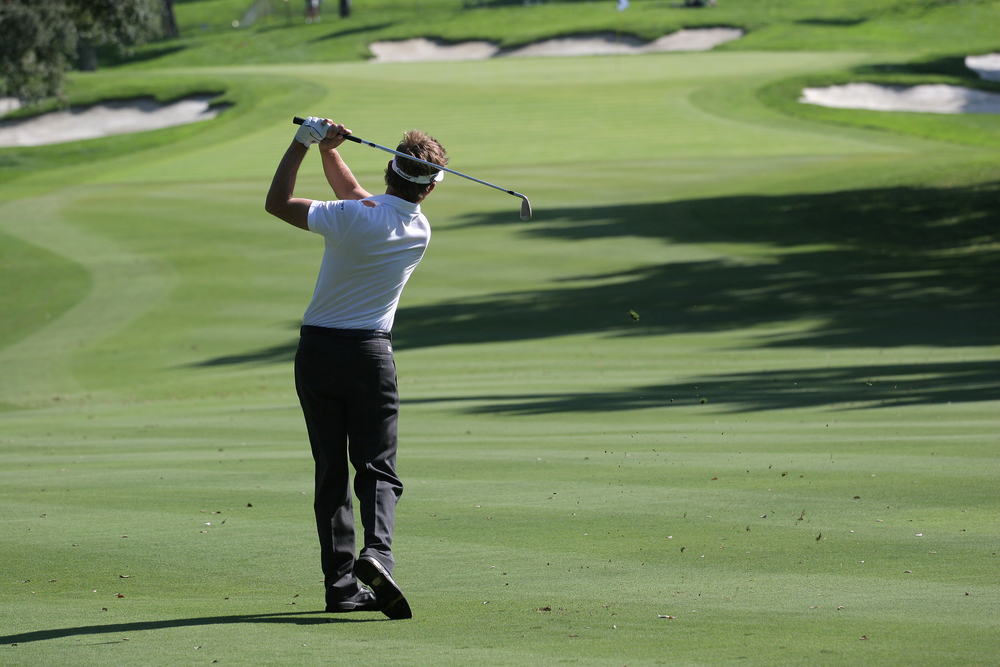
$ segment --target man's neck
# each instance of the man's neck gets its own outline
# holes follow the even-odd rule
[[[425,197],[422,197],[415,201],[406,198],[401,196],[394,191],[391,186],[387,186],[385,193],[386,195],[390,195],[401,199],[405,201],[419,205]]]

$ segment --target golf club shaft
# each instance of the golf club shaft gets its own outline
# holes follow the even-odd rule
[[[352,135],[343,135],[346,140],[372,147],[394,155],[418,162],[455,175],[507,193],[511,195],[526,199],[525,195],[516,192],[481,180],[430,162],[419,159],[409,155],[362,139]],[[303,124],[305,120],[297,116],[293,118],[293,123],[299,125]]]

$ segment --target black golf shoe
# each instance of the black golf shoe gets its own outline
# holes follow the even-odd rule
[[[326,612],[337,613],[341,612],[364,611],[381,611],[381,607],[374,592],[365,588],[359,588],[358,592],[349,597],[338,600],[331,601],[327,600]]]
[[[354,572],[357,578],[373,590],[378,601],[378,608],[388,617],[395,620],[412,618],[412,613],[408,603],[402,591],[382,565],[372,557],[366,555],[358,558],[355,563]]]

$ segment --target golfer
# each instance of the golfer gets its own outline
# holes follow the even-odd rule
[[[444,171],[397,156],[385,168],[385,194],[373,196],[362,188],[336,150],[351,131],[329,119],[310,117],[299,129],[276,170],[264,209],[285,222],[324,237],[325,249],[313,298],[305,313],[295,363],[295,381],[315,462],[315,512],[320,542],[328,612],[380,611],[394,620],[413,616],[402,592],[391,576],[395,562],[391,549],[396,505],[404,487],[395,471],[399,403],[390,333],[401,292],[425,252],[432,231],[419,206],[443,177]],[[318,201],[293,197],[297,172],[310,146],[318,143],[324,172],[338,200]],[[443,166],[449,161],[440,143],[417,129],[406,134],[396,151]],[[355,470],[354,485],[364,530],[364,544],[357,558],[348,460]]]

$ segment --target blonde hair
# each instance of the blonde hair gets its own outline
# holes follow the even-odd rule
[[[449,160],[445,150],[437,140],[417,128],[406,133],[396,150],[419,159],[445,167]],[[434,184],[419,184],[408,181],[394,172],[390,167],[385,170],[385,183],[395,194],[403,199],[416,203],[422,200],[429,192]],[[430,175],[437,171],[433,167],[400,157],[397,162],[397,166],[406,173],[415,176]]]

